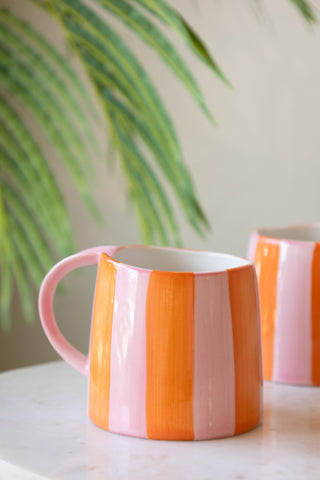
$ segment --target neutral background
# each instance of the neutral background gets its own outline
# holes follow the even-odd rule
[[[180,218],[184,246],[245,255],[250,231],[256,227],[319,221],[320,136],[319,131],[320,105],[320,25],[310,28],[287,0],[270,0],[263,2],[252,0],[170,0],[201,36],[233,85],[234,89],[229,89],[188,53],[179,40],[171,36],[197,78],[218,126],[213,128],[183,88],[151,51],[128,33],[123,33],[141,58],[157,84],[176,124],[186,161],[192,173],[201,202],[213,227],[204,239],[200,239]],[[139,243],[140,239],[135,219],[131,210],[121,174],[116,167],[110,168],[106,159],[94,159],[98,180],[92,182],[92,190],[106,220],[105,226],[98,226],[90,217],[69,182],[69,178],[56,160],[52,158],[52,166],[59,175],[74,228],[79,249],[101,244]],[[87,351],[95,276],[95,268],[88,268],[80,274],[70,274],[65,282],[67,292],[56,296],[55,309],[59,324],[68,339],[83,352]],[[33,326],[24,326],[18,301],[15,301],[11,333],[0,332],[0,370],[50,360],[57,357],[43,334],[37,317]],[[0,1],[0,5],[9,5],[34,24],[59,45],[63,44],[54,24],[25,0]],[[107,144],[107,137],[99,119],[94,123],[102,147]]]

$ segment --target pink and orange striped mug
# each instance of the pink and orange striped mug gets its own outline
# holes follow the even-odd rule
[[[302,385],[320,385],[320,225],[303,225],[269,229],[261,229],[253,232],[250,238],[248,256],[256,265],[260,294],[262,330],[263,358],[263,370],[265,379],[284,383]]]
[[[256,427],[261,422],[262,382],[260,317],[256,275],[254,266],[250,261],[229,255],[207,252],[158,247],[130,246],[113,247],[108,246],[86,250],[65,259],[52,268],[44,280],[39,295],[39,310],[43,328],[53,346],[61,356],[75,368],[88,377],[89,391],[89,417],[94,424],[109,431],[146,438],[172,440],[210,439],[238,434]],[[91,330],[90,350],[88,357],[77,351],[62,335],[57,326],[53,311],[54,292],[59,281],[72,269],[91,264],[98,266]]]

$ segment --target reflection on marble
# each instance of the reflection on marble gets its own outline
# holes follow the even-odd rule
[[[266,383],[264,389],[264,416],[263,425],[248,433],[234,437],[219,440],[182,442],[171,442],[147,440],[123,436],[103,431],[91,424],[87,417],[87,380],[62,361],[9,372],[0,375],[0,478],[5,480],[18,479],[98,480],[151,479],[199,480],[220,479],[248,480],[287,479],[293,480],[305,478],[315,480],[320,478],[320,387],[298,387]]]

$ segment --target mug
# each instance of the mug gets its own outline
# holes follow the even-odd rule
[[[302,385],[320,385],[320,225],[302,225],[268,229],[263,228],[252,233],[250,238],[248,256],[255,264],[257,272],[260,293],[261,309],[263,355],[263,371],[265,379],[283,383]]]
[[[52,268],[43,281],[39,296],[39,312],[44,331],[57,352],[76,369],[88,377],[89,399],[88,415],[94,424],[112,432],[152,439],[175,440],[212,439],[242,433],[255,427],[261,422],[262,381],[260,317],[256,275],[254,265],[248,260],[224,254],[171,248],[128,245],[100,247],[86,250],[63,260]],[[71,346],[58,329],[53,312],[53,298],[58,283],[67,273],[76,268],[92,264],[98,265],[91,329],[91,337],[88,358]]]

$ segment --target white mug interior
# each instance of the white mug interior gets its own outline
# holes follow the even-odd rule
[[[215,273],[252,264],[249,260],[239,257],[227,254],[212,252],[180,249],[163,247],[149,246],[125,246],[119,248],[112,256],[113,259],[121,263],[126,264],[132,267],[144,269],[171,272]]]
[[[257,230],[257,233],[262,236],[277,239],[284,240],[297,241],[320,242],[320,224],[311,224],[309,225],[303,225],[291,226],[275,228],[262,228]]]

